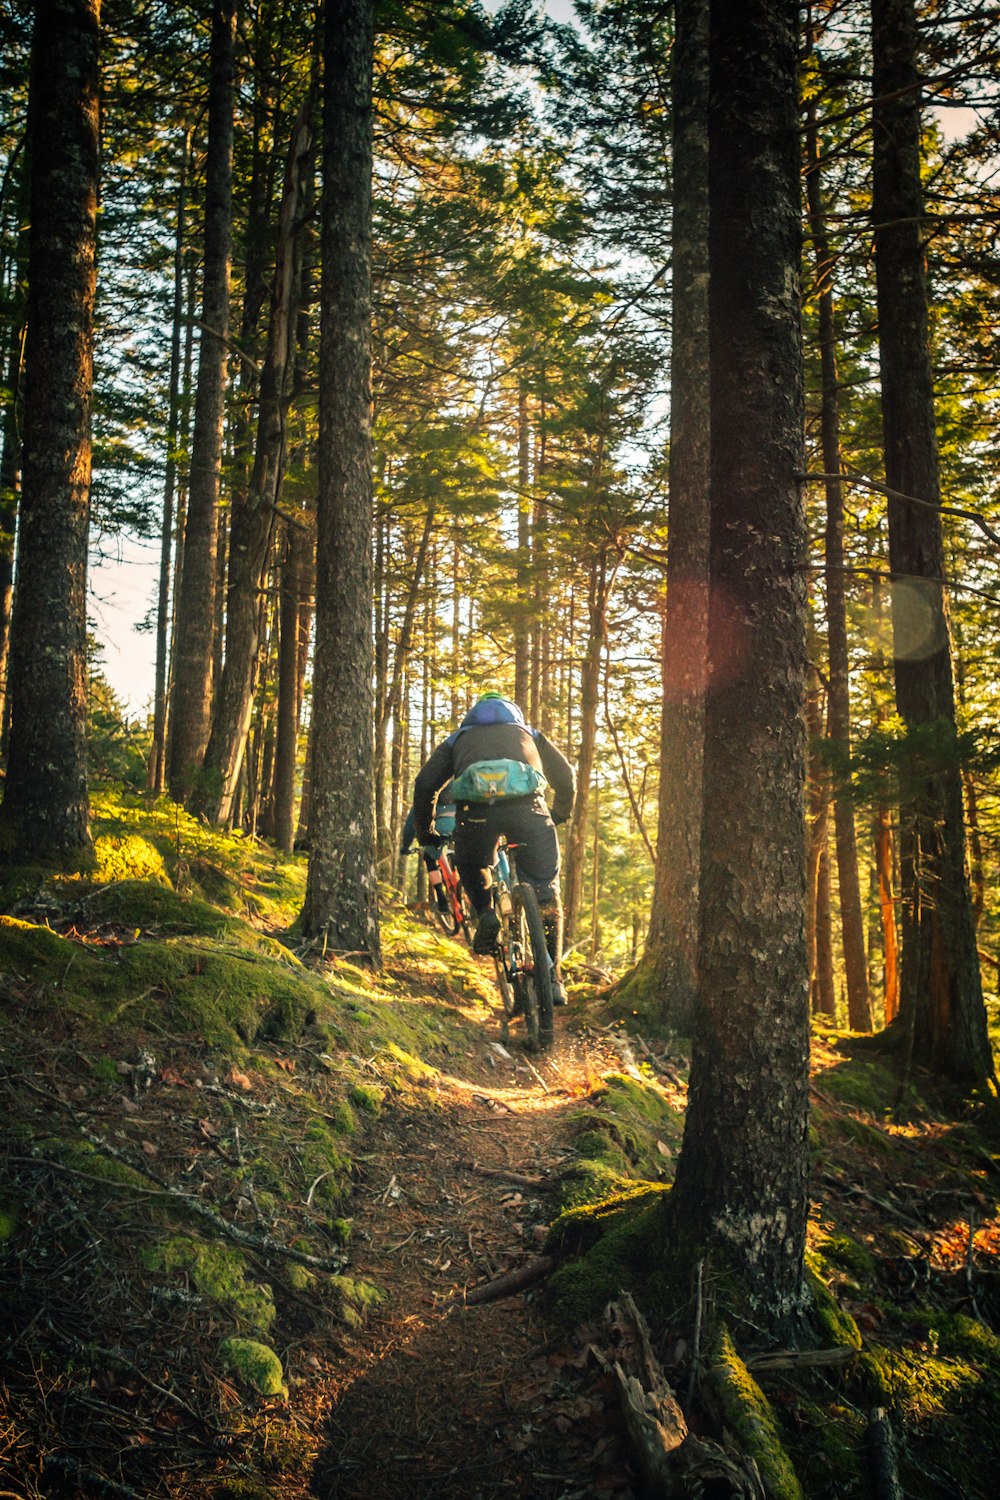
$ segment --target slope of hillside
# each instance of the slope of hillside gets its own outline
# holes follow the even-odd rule
[[[728,1387],[695,1333],[696,1310],[713,1311],[712,1275],[667,1306],[650,1295],[656,1212],[681,1144],[685,1059],[641,1021],[578,988],[551,1057],[501,1045],[491,970],[409,912],[388,910],[385,971],[375,977],[345,962],[307,968],[295,954],[294,921],[305,868],[246,841],[215,835],[175,810],[108,798],[97,809],[99,872],[83,881],[30,870],[7,872],[0,907],[0,1067],[4,1144],[0,1184],[0,1476],[7,1496],[257,1497],[628,1496],[640,1493],[640,1468],[620,1413],[614,1366],[637,1353],[619,1295],[632,1288],[649,1315],[658,1359],[698,1425],[742,1456],[736,1491],[701,1473],[706,1492],[834,1497],[886,1493],[894,1467],[910,1496],[986,1495],[998,1417],[997,1161],[983,1122],[908,1095],[905,1117],[892,1110],[898,1084],[884,1063],[831,1034],[816,1039],[814,1093],[815,1213],[810,1252],[827,1363],[742,1348]],[[872,1409],[887,1410],[893,1448],[880,1450]]]

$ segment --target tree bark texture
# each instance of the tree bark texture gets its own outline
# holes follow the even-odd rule
[[[29,105],[29,135],[32,169],[19,575],[12,620],[9,682],[11,719],[7,775],[0,818],[0,843],[8,855],[72,864],[88,857],[91,846],[86,766],[86,580],[91,468],[91,409],[99,156],[100,0],[40,0],[36,7]]]
[[[676,0],[673,66],[673,174],[672,297],[673,315],[667,581],[661,660],[662,702],[657,858],[647,951],[651,982],[667,1024],[690,1035],[695,999],[708,594],[709,500],[708,184],[708,0]]]
[[[173,307],[168,398],[168,418],[157,608],[153,739],[146,784],[155,792],[164,791],[166,776],[168,639],[170,620],[170,568],[173,543],[174,509],[180,417],[180,396],[182,365],[181,339],[184,309],[184,250],[188,170],[191,151],[191,133],[185,130],[178,185],[175,233]]]
[[[521,381],[518,392],[518,530],[516,574],[517,588],[514,640],[515,652],[514,701],[525,710],[529,700],[531,637],[530,615],[532,606],[530,588],[530,501],[529,492],[531,480],[530,461],[530,424],[527,387]]]
[[[210,730],[217,587],[218,513],[228,361],[232,219],[232,178],[236,0],[215,0],[213,7],[208,114],[202,316],[184,546],[184,560],[177,609],[169,784],[173,797],[184,798],[202,762]]]
[[[802,466],[803,386],[799,323],[800,206],[797,95],[797,8],[793,0],[747,0],[737,11],[723,0],[711,0],[710,181],[711,540],[710,545],[709,680],[706,703],[698,990],[689,1105],[670,1213],[670,1228],[682,1243],[705,1248],[738,1278],[753,1320],[774,1334],[796,1320],[803,1307],[803,1257],[808,1204],[807,1165],[809,981],[805,939],[804,719],[807,532],[798,481]]]
[[[590,813],[597,730],[597,714],[607,608],[616,570],[609,570],[608,550],[602,549],[593,558],[589,587],[589,629],[581,676],[580,729],[580,746],[577,764],[576,797],[567,835],[564,901],[564,934],[567,947],[576,940],[582,908],[586,854],[590,825]]]
[[[958,761],[950,636],[941,579],[945,572],[940,511],[889,498],[888,521],[896,705],[915,748],[901,788],[900,830],[901,960],[900,1018],[915,1060],[966,1086],[993,1075],[967,870],[961,775]],[[893,490],[939,506],[940,492],[927,300],[920,137],[921,118],[917,22],[913,0],[873,0],[874,130],[873,202],[886,483]]]
[[[301,703],[299,676],[300,632],[302,625],[301,599],[307,573],[307,554],[311,541],[304,527],[288,524],[285,528],[285,540],[280,575],[278,692],[274,782],[275,836],[280,848],[290,855],[294,845],[295,770]]]
[[[371,355],[371,233],[373,0],[327,0],[325,38],[320,419],[313,772],[310,817],[310,855],[303,917],[306,934],[321,939],[326,949],[360,954],[377,965],[381,957],[375,867],[372,596]]]
[[[302,253],[298,232],[308,194],[313,132],[313,100],[305,102],[293,126],[280,211],[267,349],[261,374],[256,446],[250,484],[231,515],[225,660],[195,804],[214,822],[228,822],[250,726],[260,633],[261,594],[275,527],[285,442],[285,419],[290,398],[295,334],[301,288]]]
[[[0,458],[0,738],[5,736],[7,713],[7,675],[10,640],[10,624],[13,596],[15,544],[22,449],[22,409],[21,396],[26,328],[27,290],[30,214],[30,172],[26,151],[22,157],[18,190],[18,223],[14,262],[14,281],[9,304],[10,337],[5,384],[7,393],[2,416],[2,454]]]
[[[829,663],[827,735],[840,749],[846,766],[851,749],[850,671],[844,560],[844,492],[839,477],[841,466],[839,394],[837,366],[837,333],[832,281],[833,261],[828,238],[820,177],[821,165],[815,103],[810,101],[806,133],[807,162],[806,183],[810,226],[817,278],[821,375],[821,431],[824,473],[831,477],[826,480],[825,575]],[[833,783],[834,830],[849,1027],[854,1031],[871,1032],[873,1021],[869,991],[854,812],[849,786]]]

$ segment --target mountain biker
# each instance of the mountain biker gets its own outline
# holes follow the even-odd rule
[[[559,884],[560,853],[555,828],[570,817],[575,795],[574,771],[568,761],[540,731],[527,726],[520,708],[498,692],[488,692],[478,699],[455,732],[438,745],[419,772],[414,786],[413,811],[416,834],[426,848],[436,836],[434,825],[437,796],[450,780],[457,813],[455,836],[455,865],[478,918],[473,949],[483,955],[493,952],[500,927],[490,899],[490,874],[501,835],[518,846],[517,863],[519,875],[534,888],[539,901],[553,973],[554,1003],[565,1004],[566,998],[561,976],[562,912]],[[551,814],[543,797],[547,781],[555,793]]]
[[[434,818],[436,837],[432,842],[422,842],[421,851],[428,874],[430,885],[439,910],[447,914],[450,910],[450,903],[439,866],[439,853],[441,845],[453,839],[456,820],[456,809],[451,796],[450,787],[446,784],[439,793]],[[401,851],[404,856],[411,852],[415,835],[415,821],[414,810],[411,806],[404,824],[401,841]]]

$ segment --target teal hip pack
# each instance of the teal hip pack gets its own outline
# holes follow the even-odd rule
[[[454,779],[452,786],[453,800],[477,803],[488,803],[509,798],[530,796],[544,789],[547,783],[541,772],[519,761],[508,759],[475,762]]]

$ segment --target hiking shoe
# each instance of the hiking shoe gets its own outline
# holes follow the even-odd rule
[[[551,981],[551,985],[553,1001],[553,1006],[567,1006],[567,995],[565,987],[562,981],[553,977]]]
[[[494,950],[500,930],[500,922],[493,908],[488,908],[479,916],[473,943],[473,951],[479,955],[490,955]]]

